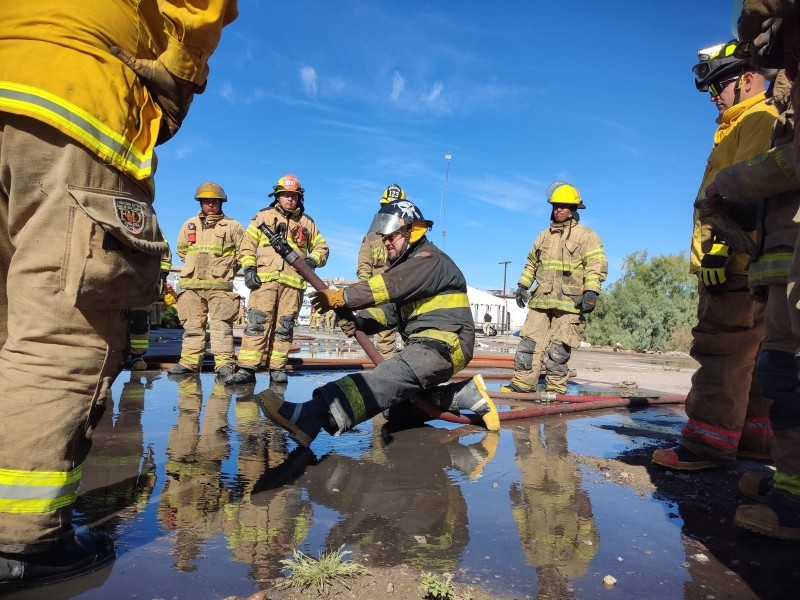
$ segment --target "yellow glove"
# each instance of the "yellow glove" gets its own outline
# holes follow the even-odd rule
[[[711,295],[718,295],[724,292],[727,286],[725,268],[730,251],[730,247],[721,243],[714,243],[710,251],[704,255],[701,261],[701,278],[703,283]]]
[[[311,292],[309,296],[316,312],[322,314],[335,309],[340,308],[345,306],[344,292],[344,288],[328,288],[328,289]]]

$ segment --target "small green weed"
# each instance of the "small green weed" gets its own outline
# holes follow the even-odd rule
[[[452,574],[446,573],[441,577],[427,571],[424,575],[419,587],[420,590],[426,593],[426,597],[435,600],[459,600],[455,587],[452,582]],[[468,591],[464,591],[460,597],[460,600],[472,600],[472,594]]]
[[[293,558],[280,561],[290,572],[286,580],[277,585],[282,588],[296,587],[305,589],[313,587],[322,593],[336,581],[344,582],[348,578],[369,573],[365,566],[353,561],[346,561],[345,557],[352,552],[343,550],[343,545],[337,550],[321,554],[317,559],[311,557],[296,549],[293,552]]]

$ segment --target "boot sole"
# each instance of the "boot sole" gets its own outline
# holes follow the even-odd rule
[[[772,525],[757,521],[751,520],[741,515],[737,509],[734,519],[734,524],[752,532],[779,539],[796,541],[800,541],[800,528],[788,528],[777,525]]]
[[[500,421],[498,412],[492,400],[489,396],[482,377],[479,373],[474,378],[477,388],[489,407],[489,411],[480,416],[483,421],[487,430],[492,431],[500,431]]]
[[[268,389],[255,395],[257,400],[265,410],[266,415],[272,422],[280,427],[297,443],[305,448],[309,448],[313,440],[304,432],[295,425],[282,416],[278,412],[284,401]]]

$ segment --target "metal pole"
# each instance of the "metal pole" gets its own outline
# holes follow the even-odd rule
[[[499,261],[498,264],[502,264],[504,267],[503,283],[502,296],[504,302],[505,312],[503,324],[503,328],[510,331],[510,322],[506,297],[506,284],[507,266],[511,261],[509,260]],[[508,320],[508,324],[506,324],[505,320]]]

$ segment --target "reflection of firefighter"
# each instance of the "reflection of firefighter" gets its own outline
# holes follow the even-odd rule
[[[141,417],[144,409],[145,390],[152,387],[152,380],[157,374],[146,376],[132,373],[130,381],[124,383],[119,399],[116,416],[112,406],[108,407],[107,413],[100,421],[92,436],[93,443],[92,452],[84,464],[81,487],[83,491],[76,504],[78,512],[90,513],[96,521],[115,513],[115,519],[126,517],[131,513],[139,513],[145,509],[156,481],[155,466],[152,446],[145,450]]]
[[[460,488],[446,472],[447,467],[454,467],[474,479],[493,455],[499,435],[462,429],[444,431],[439,444],[427,443],[431,450],[422,461],[418,453],[408,451],[408,443],[373,444],[369,455],[353,458],[332,453],[317,465],[308,468],[305,473],[306,491],[310,500],[338,512],[341,516],[328,535],[325,546],[335,548],[345,543],[357,553],[369,554],[372,564],[384,566],[406,563],[416,568],[443,571],[457,568],[469,540],[467,506]],[[419,436],[428,439],[432,430],[407,430],[403,435],[407,438]],[[462,443],[458,438],[465,433],[481,439],[469,445]],[[415,506],[424,506],[426,510],[415,510]]]
[[[264,435],[265,424],[251,390],[238,396],[235,405],[236,423],[234,429],[239,450],[237,462],[237,480],[241,487],[230,496],[224,510],[225,518],[223,526],[232,559],[251,565],[250,576],[255,581],[274,579],[280,575],[279,561],[303,543],[312,523],[312,504],[302,497],[302,490],[297,486],[280,487],[277,491],[254,494],[254,484],[265,474],[270,463],[280,463],[286,456],[284,436],[277,436],[267,439]]]
[[[178,384],[178,418],[169,435],[167,449],[167,477],[158,512],[159,520],[165,528],[175,532],[174,552],[176,556],[176,568],[181,571],[194,571],[197,567],[191,563],[200,556],[200,548],[206,539],[221,531],[221,524],[224,517],[219,510],[224,499],[221,478],[222,461],[228,456],[229,444],[227,414],[231,398],[220,383],[216,382],[203,411],[202,428],[200,419],[203,400],[200,376],[194,374],[181,377]]]
[[[515,427],[512,432],[515,446],[515,460],[520,471],[521,481],[513,483],[510,490],[512,513],[517,524],[526,560],[537,569],[541,597],[570,597],[568,580],[585,575],[587,566],[597,552],[599,536],[595,526],[589,497],[581,487],[581,481],[568,457],[566,423]]]

